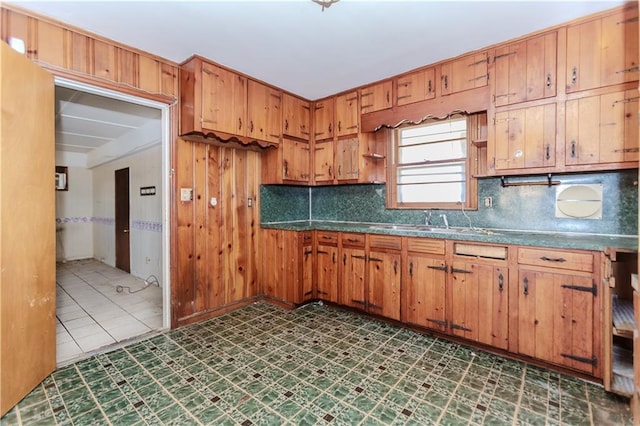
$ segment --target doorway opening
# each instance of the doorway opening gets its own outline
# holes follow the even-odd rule
[[[56,77],[56,166],[65,170],[64,184],[56,188],[56,214],[57,364],[63,365],[169,327],[170,323],[169,213],[170,173],[169,162],[170,106],[165,104]]]

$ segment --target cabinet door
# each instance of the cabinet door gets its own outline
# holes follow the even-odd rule
[[[358,138],[351,138],[347,139],[342,139],[337,141],[336,163],[337,175],[337,180],[345,180],[358,179],[359,175],[359,160],[358,156],[359,152],[359,143]]]
[[[313,250],[312,245],[308,244],[304,244],[302,250],[302,289],[301,293],[302,299],[300,302],[304,302],[312,299],[316,296],[314,295],[313,274]]]
[[[250,80],[248,86],[248,99],[247,114],[248,123],[247,136],[253,137],[257,139],[276,143],[280,142],[282,117],[281,102],[281,92],[263,84]]]
[[[310,152],[309,143],[287,139],[283,139],[282,146],[281,145],[283,159],[282,160],[282,172],[283,180],[302,182],[308,182],[309,178]]]
[[[359,125],[358,92],[352,92],[336,97],[336,122],[337,120],[336,131],[338,137],[343,136],[350,135],[358,133]]]
[[[456,261],[452,266],[450,330],[452,334],[458,336],[495,347],[506,349],[508,348],[508,269],[497,266]]]
[[[332,182],[334,177],[333,172],[333,160],[334,153],[333,146],[333,140],[320,143],[316,142],[314,149],[314,177],[315,183],[328,182]]]
[[[341,295],[340,303],[344,305],[358,308],[364,310],[366,306],[365,284],[364,280],[365,276],[366,258],[364,249],[358,248],[343,248],[340,269],[340,282],[339,287]]]
[[[361,102],[360,113],[363,114],[378,111],[385,109],[391,108],[392,104],[392,81],[387,81],[360,89],[360,98]]]
[[[315,102],[314,107],[314,135],[316,141],[328,139],[332,139],[334,135],[334,123],[335,97]]]
[[[116,79],[116,49],[114,45],[97,40],[92,40],[90,58],[92,58],[91,70],[93,75],[100,78],[115,81]]]
[[[499,106],[556,96],[556,67],[557,33],[553,33],[526,40],[496,49],[494,60],[495,78],[495,90],[494,97],[495,105]]]
[[[629,90],[625,92],[618,92],[567,101],[566,106],[566,152],[565,161],[567,165],[577,165],[632,161],[637,162],[639,158],[638,151],[638,128],[637,124],[638,108],[637,90]]]
[[[505,170],[550,167],[555,166],[556,114],[556,108],[555,103],[541,106],[519,109],[495,113],[495,141],[490,139],[489,143],[494,143],[495,161],[495,170]]]
[[[37,50],[37,61],[43,63],[59,67],[64,67],[68,64],[65,63],[65,30],[61,27],[38,20],[36,28],[37,36],[36,40]]]
[[[201,125],[203,129],[216,130],[227,133],[241,135],[245,135],[245,124],[247,89],[247,83],[245,78],[234,73],[208,63],[202,62],[202,91],[201,96],[202,108]]]
[[[519,353],[588,373],[593,375],[599,360],[594,350],[594,292],[595,284],[591,277],[537,271],[521,268],[519,272],[518,303],[518,347]]]
[[[284,266],[284,245],[283,241],[284,237],[284,231],[276,229],[264,229],[262,233],[262,247],[265,253],[269,254],[262,263],[263,291],[269,296],[284,300],[286,296],[286,291],[283,266]]]
[[[639,75],[638,70],[638,12],[636,7],[615,14],[591,21],[568,27],[567,32],[567,64],[566,77],[568,93],[637,80]]]
[[[370,312],[400,321],[400,296],[401,274],[401,257],[399,253],[371,252],[368,259],[369,263],[368,270],[368,287],[367,307]]]
[[[434,98],[436,94],[435,87],[435,68],[428,68],[428,69],[411,73],[397,78],[396,83],[396,105],[399,106]]]
[[[318,298],[332,302],[339,303],[339,298],[338,287],[337,282],[338,278],[337,247],[324,245],[318,245],[316,252],[317,276],[317,290]]]
[[[310,140],[310,107],[309,102],[285,93],[283,93],[282,96],[283,120],[282,125],[282,134],[306,140]]]
[[[153,93],[158,93],[162,91],[161,84],[161,63],[154,59],[143,55],[139,55],[138,62],[139,73],[138,84],[141,89]]]
[[[488,57],[486,52],[466,56],[460,59],[448,62],[441,66],[441,93],[444,95],[455,93],[479,87],[486,86],[488,81]]]
[[[405,278],[403,288],[403,310],[406,316],[406,322],[445,332],[447,328],[445,305],[445,289],[447,265],[444,260],[425,256],[408,255],[405,270]]]

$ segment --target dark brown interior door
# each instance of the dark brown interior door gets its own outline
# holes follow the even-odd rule
[[[130,231],[129,226],[130,216],[129,168],[115,170],[115,247],[116,267],[126,272],[130,272]]]

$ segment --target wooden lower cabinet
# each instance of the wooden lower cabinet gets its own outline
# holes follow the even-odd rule
[[[519,247],[518,252],[518,262],[517,301],[518,353],[585,373],[598,378],[602,377],[602,361],[601,357],[602,343],[602,328],[600,279],[593,252],[555,250]]]
[[[447,272],[448,267],[444,259],[421,254],[409,254],[404,268],[403,291],[403,309],[405,322],[444,332],[447,330],[445,296]]]
[[[337,235],[332,236],[327,233],[318,233],[317,236],[315,255],[316,267],[316,288],[317,298],[335,303],[339,303],[338,280],[338,258]],[[322,237],[328,237],[330,242],[335,238],[336,245],[331,245],[326,243],[322,244]]]
[[[454,261],[451,268],[451,283],[450,287],[451,295],[450,324],[451,334],[502,349],[508,349],[508,267],[465,261]]]
[[[319,246],[316,252],[317,274],[317,292],[318,298],[333,302],[339,302],[339,295],[337,285],[337,248],[330,246]]]
[[[365,281],[365,275],[367,259],[364,248],[356,248],[347,247],[342,248],[339,278],[340,304],[365,310],[366,308]]]
[[[367,310],[372,313],[396,320],[400,320],[401,268],[401,254],[397,253],[376,251],[371,251],[368,257],[368,272]]]
[[[302,232],[302,281],[301,302],[305,302],[314,299],[316,296],[314,281],[314,258],[313,243],[311,233],[311,231]]]
[[[594,335],[594,314],[595,284],[592,277],[561,273],[520,268],[518,272],[519,284],[518,293],[518,352],[522,354],[594,375],[599,362],[598,349]]]
[[[310,285],[309,265],[313,265],[312,261],[307,263],[305,259],[309,257],[305,253],[310,248],[310,233],[305,233],[275,229],[264,229],[262,235],[265,253],[269,253],[268,261],[262,262],[262,290],[265,295],[287,303],[300,303],[313,297],[312,284]]]

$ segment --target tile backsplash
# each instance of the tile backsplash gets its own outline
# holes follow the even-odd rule
[[[447,210],[432,210],[431,225],[443,225],[440,214],[446,214],[451,226],[471,226],[485,228],[633,235],[638,234],[638,170],[626,170],[614,172],[554,175],[552,180],[567,184],[582,184],[601,183],[604,187],[604,196],[602,220],[555,218],[556,186],[522,186],[502,187],[500,178],[483,178],[478,181],[479,208],[475,211]],[[384,184],[305,187],[274,185],[262,185],[261,190],[261,219],[263,223],[307,220],[417,224],[424,223],[425,214],[423,210],[386,209],[385,204],[386,188]],[[511,179],[519,181],[547,179],[539,176],[529,178],[519,177]],[[488,197],[492,197],[493,207],[484,207],[483,200]]]

